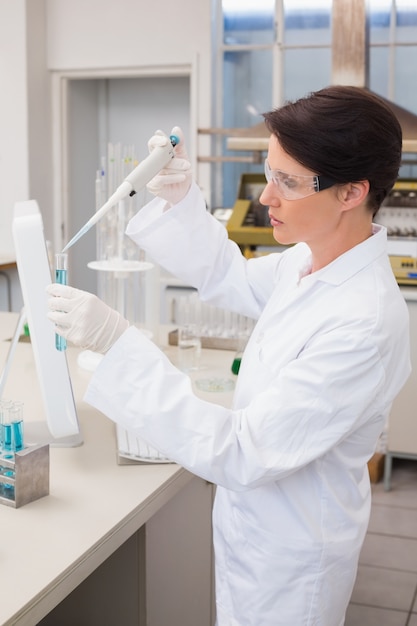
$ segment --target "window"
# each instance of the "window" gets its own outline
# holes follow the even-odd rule
[[[417,58],[417,5],[415,1],[409,0],[369,0],[370,23],[369,32],[370,52],[369,75],[369,88],[378,93],[417,114],[417,100],[415,93]]]
[[[417,3],[413,0],[369,0],[369,85],[370,89],[417,115],[416,79],[417,57]],[[401,169],[400,176],[406,178],[417,178],[417,169],[416,165],[417,155],[407,153],[404,157],[404,164]]]
[[[216,101],[213,108],[215,112],[214,126],[225,128],[247,128],[262,122],[262,113],[282,103],[284,99],[295,99],[307,92],[329,83],[331,68],[331,0],[316,0],[313,5],[310,0],[216,0],[217,17],[214,47],[217,53],[215,68]],[[212,206],[234,206],[241,173],[262,172],[262,165],[251,163],[252,153],[239,153],[238,157],[248,162],[224,162],[213,167],[213,189]],[[214,140],[214,153],[227,158],[237,157],[236,153],[227,151],[225,136]]]
[[[213,29],[214,77],[213,126],[220,128],[248,128],[262,122],[262,112],[331,83],[332,0],[213,0],[215,20]],[[417,114],[416,81],[417,53],[417,4],[415,0],[368,0],[369,24],[369,86],[372,90]],[[212,207],[220,206],[233,207],[242,173],[261,172],[262,165],[251,162],[252,153],[227,151],[225,135],[213,138],[213,153],[224,159],[240,157],[248,162],[235,162],[221,161],[213,166]]]

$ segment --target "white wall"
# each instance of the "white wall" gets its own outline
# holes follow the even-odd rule
[[[51,108],[51,93],[50,78],[47,66],[47,36],[46,32],[47,20],[45,0],[26,0],[26,30],[27,52],[27,71],[28,135],[29,180],[29,190],[30,198],[36,199],[42,211],[47,238],[52,240],[52,226],[53,218],[51,172],[52,164],[51,147],[52,143]]]
[[[27,106],[26,61],[25,0],[18,0],[11,2],[7,0],[0,0],[0,81],[2,97],[0,99],[0,251],[4,256],[14,249],[11,240],[11,224],[12,208],[16,200],[28,200],[29,186],[28,153],[28,125]]]
[[[82,0],[46,0],[47,10],[47,33],[48,67],[54,74],[83,72],[89,79],[101,71],[103,77],[111,77],[113,72],[130,75],[134,72],[150,75],[160,75],[164,68],[193,66],[196,70],[191,95],[196,103],[196,118],[193,122],[194,129],[211,126],[211,0],[160,0],[153,2],[145,0]],[[210,140],[207,136],[195,137],[190,140],[195,142],[195,152],[201,155],[210,155]],[[208,186],[210,178],[210,165],[198,165],[196,176],[204,191]]]
[[[205,56],[210,44],[210,0],[180,0],[176,2],[161,0],[154,2],[147,0],[86,0],[47,0],[48,28],[48,65],[50,69],[111,68],[164,65],[168,62],[175,64],[188,63],[194,54],[199,53]],[[209,67],[210,59],[206,58],[202,61]]]
[[[34,198],[44,206],[51,220],[50,149],[50,95],[46,64],[45,0],[0,0],[0,80],[2,96],[0,100],[0,253],[5,254],[13,250],[10,227],[14,202]]]

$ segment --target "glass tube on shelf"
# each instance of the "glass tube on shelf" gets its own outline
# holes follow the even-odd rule
[[[55,281],[60,284],[65,285],[67,284],[68,254],[66,253],[57,253],[55,256]],[[66,350],[67,346],[66,339],[56,333],[55,337],[55,341],[56,349],[60,351]]]

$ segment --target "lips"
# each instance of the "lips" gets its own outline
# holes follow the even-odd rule
[[[272,227],[278,226],[282,224],[283,224],[283,222],[274,217],[270,212],[268,215]]]

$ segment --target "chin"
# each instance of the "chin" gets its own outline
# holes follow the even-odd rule
[[[279,232],[278,230],[274,228],[273,231],[273,236],[276,242],[281,245],[291,245],[295,243],[294,239],[284,235],[284,234]]]

